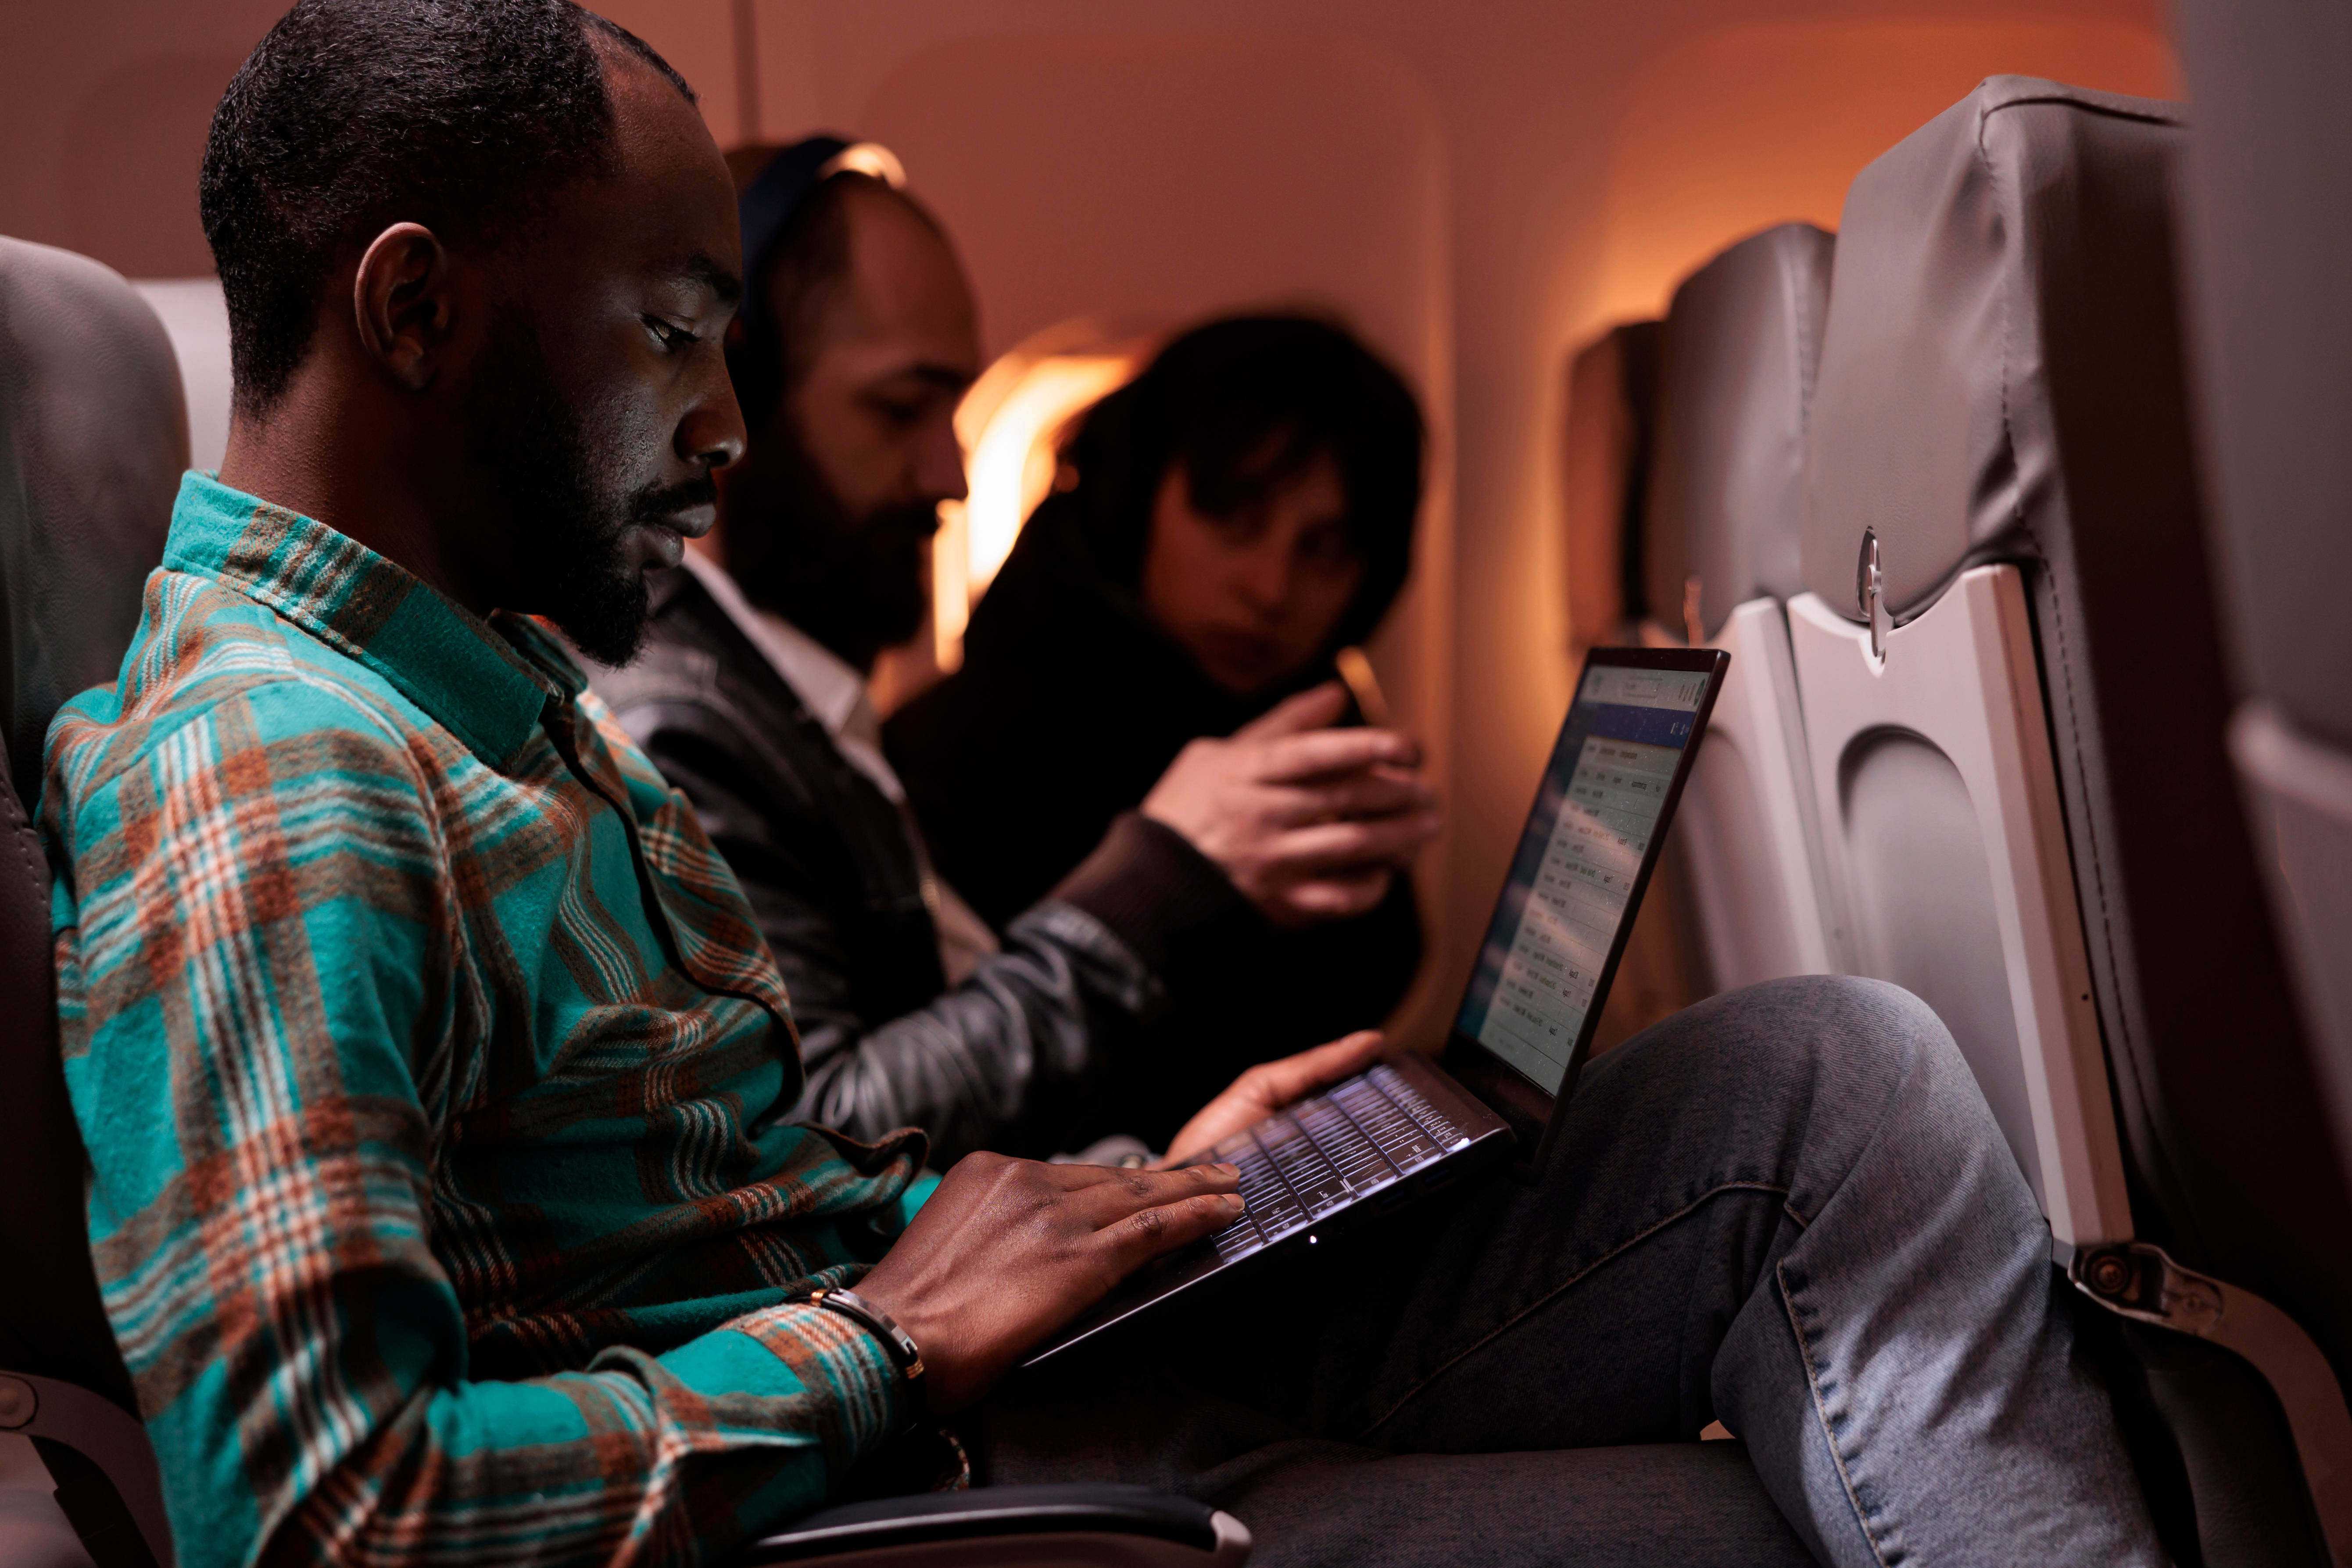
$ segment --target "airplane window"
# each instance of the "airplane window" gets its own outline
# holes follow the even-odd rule
[[[969,500],[943,505],[934,556],[936,659],[942,673],[958,668],[968,614],[1010,553],[1021,527],[1054,483],[1055,443],[1069,421],[1138,372],[1150,343],[1139,334],[1112,340],[1080,322],[1076,328],[1056,328],[999,357],[972,386],[956,414],[956,429],[965,449]]]

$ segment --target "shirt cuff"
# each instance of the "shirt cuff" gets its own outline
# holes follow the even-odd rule
[[[1175,829],[1132,810],[1117,817],[1097,848],[1047,896],[1087,910],[1120,939],[1155,974],[1165,974],[1175,952],[1192,944],[1203,931],[1253,920],[1256,912],[1223,871]]]
[[[789,1302],[749,1313],[728,1323],[727,1329],[751,1338],[786,1367],[821,1410],[815,1434],[834,1476],[845,1475],[856,1460],[891,1436],[911,1418],[911,1399],[904,1376],[877,1335],[853,1318],[803,1302]]]

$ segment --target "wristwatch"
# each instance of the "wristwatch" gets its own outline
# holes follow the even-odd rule
[[[859,1323],[880,1340],[906,1383],[919,1415],[925,1406],[925,1366],[916,1342],[887,1312],[844,1286],[801,1286],[790,1291],[784,1300],[812,1305],[841,1314]]]

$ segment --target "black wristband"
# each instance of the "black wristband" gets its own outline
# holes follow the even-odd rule
[[[915,1406],[914,1413],[919,1419],[926,1406],[925,1368],[918,1344],[887,1312],[845,1287],[798,1287],[785,1300],[814,1305],[841,1314],[861,1324],[878,1339],[905,1380]]]

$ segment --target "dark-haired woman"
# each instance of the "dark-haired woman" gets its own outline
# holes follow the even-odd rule
[[[1090,409],[1064,446],[1061,483],[1033,516],[968,628],[962,668],[892,717],[887,744],[942,874],[984,917],[1000,925],[1031,905],[1094,848],[1117,814],[1137,807],[1178,752],[1195,738],[1225,736],[1291,696],[1334,679],[1334,654],[1370,636],[1405,579],[1422,480],[1423,432],[1416,403],[1398,375],[1340,328],[1307,317],[1218,320],[1173,340],[1136,379]],[[1244,937],[1178,961],[1216,973],[1214,1013],[1166,1019],[1171,1042],[1213,1030],[1200,1089],[1213,1091],[1238,1056],[1264,1058],[1380,1022],[1402,998],[1421,957],[1421,932],[1410,880],[1399,874],[1369,913],[1298,930],[1260,923]],[[1198,1096],[1165,1095],[1171,1114]],[[1163,1139],[1174,1126],[1135,1131]]]

